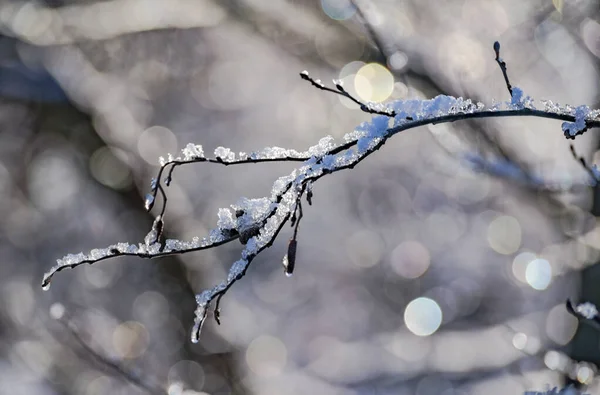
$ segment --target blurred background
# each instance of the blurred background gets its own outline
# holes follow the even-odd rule
[[[524,118],[474,121],[418,128],[396,136],[354,170],[325,177],[314,186],[314,205],[306,208],[300,230],[295,276],[286,279],[280,266],[291,231],[287,227],[275,245],[256,258],[246,276],[223,298],[220,327],[210,318],[197,346],[189,342],[196,293],[221,281],[243,247],[238,242],[212,250],[157,260],[123,258],[61,272],[48,293],[41,290],[41,277],[61,256],[118,242],[142,240],[153,219],[142,207],[160,156],[176,152],[192,141],[210,153],[219,145],[246,152],[273,145],[304,150],[327,134],[339,139],[368,117],[350,102],[311,87],[297,76],[304,69],[324,81],[340,77],[348,90],[365,101],[386,101],[448,94],[491,103],[510,99],[491,47],[499,39],[512,83],[534,98],[599,107],[600,7],[591,0],[312,1],[218,0],[57,0],[1,1],[0,12],[0,394],[295,394],[508,395],[575,383],[591,394],[600,393],[595,377],[600,359],[600,340],[596,332],[567,313],[564,300],[600,302],[598,204],[598,192],[585,186],[587,174],[572,156],[557,121]],[[185,239],[203,235],[216,224],[218,208],[235,203],[239,197],[267,197],[274,180],[295,168],[286,164],[227,167],[201,165],[178,168],[168,192],[167,236]],[[522,174],[543,179],[553,190],[476,171],[462,158],[472,154],[493,163],[511,163]],[[576,151],[591,163],[599,163],[597,133],[591,130],[575,142]]]

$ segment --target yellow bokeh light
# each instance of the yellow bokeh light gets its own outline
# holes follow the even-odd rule
[[[392,93],[394,88],[394,76],[384,67],[375,63],[369,63],[360,68],[356,74],[354,80],[354,87],[360,99],[370,102],[382,102],[388,99]]]
[[[131,321],[120,324],[113,333],[113,345],[117,354],[123,358],[132,359],[140,357],[147,349],[149,342],[149,335],[145,327],[141,323],[134,321]]]
[[[517,219],[511,216],[503,215],[494,219],[490,224],[488,228],[488,243],[493,250],[501,254],[507,255],[515,253],[520,247],[522,239],[522,234],[521,227]]]

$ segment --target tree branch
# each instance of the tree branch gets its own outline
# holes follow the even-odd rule
[[[220,300],[233,284],[244,277],[252,261],[265,249],[271,246],[287,221],[291,220],[294,230],[284,262],[285,273],[290,276],[294,271],[298,226],[302,213],[301,198],[305,193],[308,203],[312,204],[312,185],[326,175],[353,168],[379,149],[392,137],[404,131],[424,126],[470,119],[515,117],[524,116],[563,120],[562,129],[566,138],[573,139],[590,128],[600,127],[599,111],[591,111],[586,107],[561,106],[545,101],[543,110],[537,109],[532,99],[524,96],[522,90],[511,86],[507,79],[505,63],[499,58],[499,44],[495,43],[494,49],[511,95],[511,101],[490,107],[461,98],[441,95],[429,100],[412,100],[396,101],[385,105],[364,103],[348,94],[339,82],[334,82],[336,89],[327,87],[318,80],[313,80],[306,71],[301,73],[302,78],[322,90],[346,97],[358,104],[361,110],[375,115],[370,122],[363,123],[344,137],[344,143],[336,143],[329,135],[304,152],[276,147],[270,147],[256,152],[235,154],[229,148],[217,147],[214,158],[205,158],[202,146],[189,144],[182,151],[183,157],[160,159],[161,166],[146,198],[146,209],[151,210],[158,192],[163,199],[162,208],[143,244],[116,243],[103,249],[94,249],[88,254],[81,253],[64,257],[44,276],[42,286],[48,290],[53,276],[61,270],[122,256],[137,256],[141,258],[154,258],[212,248],[238,239],[244,246],[240,259],[231,266],[226,280],[196,296],[197,310],[191,341],[197,342],[211,303],[216,299],[215,319],[220,323]],[[228,166],[261,162],[301,162],[297,169],[275,181],[270,196],[258,199],[241,198],[236,204],[219,210],[217,226],[206,237],[183,241],[175,239],[161,240],[167,198],[162,182],[169,186],[175,167],[192,163],[208,163]]]

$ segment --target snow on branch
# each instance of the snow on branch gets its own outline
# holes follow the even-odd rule
[[[85,253],[70,254],[60,259],[43,277],[42,287],[48,289],[54,275],[59,271],[86,263],[90,264],[122,256],[136,256],[142,258],[156,258],[168,255],[187,253],[212,248],[237,240],[244,246],[239,259],[233,263],[225,280],[196,296],[195,322],[191,337],[192,342],[197,342],[210,307],[214,303],[215,320],[220,323],[219,301],[233,285],[245,275],[253,260],[265,249],[271,246],[288,220],[294,228],[283,263],[285,275],[292,275],[296,262],[298,227],[302,217],[302,198],[312,205],[313,184],[326,175],[353,168],[384,145],[392,137],[404,131],[422,126],[470,119],[527,116],[563,120],[562,130],[566,138],[572,139],[589,129],[600,126],[600,110],[591,111],[585,106],[576,107],[564,106],[546,100],[538,110],[532,98],[524,95],[521,89],[511,86],[506,71],[506,64],[499,56],[500,44],[494,43],[494,50],[511,97],[510,101],[489,106],[466,99],[441,95],[429,100],[401,100],[385,104],[365,103],[351,96],[338,81],[334,81],[335,88],[330,88],[304,71],[299,76],[319,89],[346,97],[356,103],[363,111],[374,115],[371,121],[362,123],[353,131],[345,135],[343,142],[337,142],[330,136],[324,137],[315,145],[302,152],[278,147],[268,147],[252,153],[235,153],[228,148],[218,147],[212,157],[206,157],[202,145],[188,144],[177,157],[160,158],[160,168],[145,200],[145,208],[152,211],[158,194],[162,199],[162,205],[149,232],[142,242],[132,244],[121,242]],[[165,190],[170,184],[177,167],[190,164],[207,164],[228,166],[249,164],[260,162],[299,162],[298,167],[289,174],[281,177],[275,181],[269,195],[258,199],[241,198],[229,207],[219,209],[216,226],[203,238],[195,237],[191,240],[165,239],[163,233],[168,198]],[[510,174],[515,171],[500,163],[497,167],[500,174]]]
[[[566,306],[567,311],[576,317],[583,322],[587,324],[600,331],[600,316],[597,308],[592,302],[587,302],[581,303],[577,305],[573,305],[571,301],[567,299]]]

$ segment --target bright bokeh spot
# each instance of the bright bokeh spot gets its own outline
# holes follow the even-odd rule
[[[592,367],[585,365],[587,364],[582,364],[582,366],[578,367],[577,370],[577,379],[580,383],[585,384],[590,384],[594,376],[594,371],[590,368]]]
[[[418,336],[429,336],[439,329],[442,321],[442,312],[440,306],[432,299],[424,297],[420,297],[410,302],[405,309],[404,318],[407,328],[413,333]]]
[[[321,0],[321,5],[324,12],[331,18],[337,20],[346,20],[350,18],[354,15],[356,11],[355,7],[350,0]]]
[[[149,342],[149,335],[145,327],[141,323],[134,321],[131,321],[120,324],[113,333],[113,345],[116,352],[122,358],[132,359],[140,357],[147,349]]]
[[[260,377],[273,377],[279,375],[285,366],[287,361],[287,350],[284,344],[277,338],[272,336],[265,335],[255,338],[249,345],[246,352],[246,361],[250,370]]]
[[[375,63],[369,63],[360,68],[356,74],[354,81],[355,89],[360,98],[365,101],[376,102],[381,102],[387,100],[393,92],[394,86],[394,76],[384,67]]]
[[[520,332],[518,333],[517,333],[513,336],[512,343],[515,348],[519,350],[524,350],[527,344],[528,339],[526,334]]]
[[[503,215],[497,217],[489,224],[487,237],[490,247],[495,251],[501,254],[507,255],[515,253],[521,245],[522,237],[521,227],[517,219],[511,216]]]
[[[537,290],[545,290],[550,284],[552,277],[552,270],[550,264],[547,260],[538,258],[530,262],[527,266],[525,274],[526,280],[529,285],[533,288]]]
[[[430,263],[430,255],[428,250],[420,243],[416,241],[405,241],[398,245],[392,252],[390,260],[393,270],[401,276],[410,279],[414,279],[423,275],[429,267]]]
[[[200,390],[205,385],[206,375],[201,365],[197,362],[189,360],[181,360],[170,367],[167,378],[169,385],[169,395],[181,394],[186,393],[176,391],[180,388],[184,391],[184,388],[194,388]]]
[[[516,279],[523,283],[527,283],[526,276],[526,271],[528,264],[537,258],[535,254],[528,251],[519,253],[513,260],[512,265],[512,273]]]

